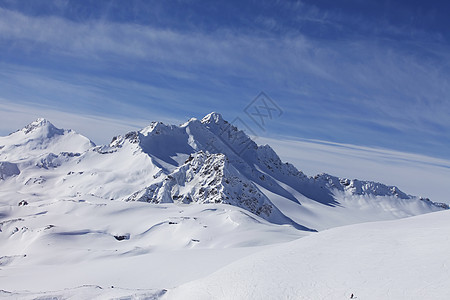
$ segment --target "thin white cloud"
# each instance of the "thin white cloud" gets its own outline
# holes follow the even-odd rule
[[[26,103],[31,106],[44,104],[59,110],[100,115],[104,116],[114,114],[120,117],[129,118],[133,116],[139,118],[145,118],[149,116],[158,116],[164,119],[174,119],[172,114],[168,112],[174,108],[187,110],[191,105],[183,91],[146,82],[144,83],[129,79],[112,77],[105,75],[76,74],[53,71],[42,72],[36,68],[18,66],[6,63],[0,63],[0,87],[3,91],[3,97],[11,101]],[[178,79],[185,74],[172,74]],[[8,90],[9,94],[5,96]]]
[[[93,59],[105,60],[108,53],[131,59],[142,59],[163,64],[168,72],[182,72],[179,67],[214,67],[229,75],[254,76],[259,77],[271,69],[271,75],[278,73],[282,75],[280,79],[290,81],[290,87],[298,86],[297,78],[303,74],[342,85],[348,90],[361,88],[398,93],[405,96],[428,96],[427,91],[433,91],[437,98],[449,91],[448,81],[443,87],[441,66],[431,64],[419,58],[373,40],[359,39],[342,42],[316,40],[306,37],[300,33],[277,37],[265,37],[223,30],[208,34],[200,32],[180,32],[140,25],[99,21],[84,23],[78,23],[57,17],[32,17],[0,8],[0,38],[19,41],[23,40],[32,42],[32,47],[41,46],[53,52]],[[305,10],[301,4],[304,15],[316,17],[319,13],[312,9]],[[270,19],[271,26],[279,26],[274,19]],[[442,54],[447,56],[446,49],[442,49]],[[272,80],[277,81],[277,77],[271,76]],[[329,20],[325,15],[320,19]]]
[[[4,47],[30,47],[30,52],[44,51],[56,56],[70,57],[81,64],[107,63],[113,65],[122,61],[139,66],[139,70],[162,76],[173,76],[188,83],[202,84],[206,87],[224,92],[224,99],[244,90],[235,87],[236,83],[243,85],[254,95],[262,89],[282,94],[284,98],[283,108],[292,112],[305,109],[300,104],[316,108],[312,113],[320,114],[324,121],[347,118],[348,127],[354,126],[353,122],[367,122],[400,131],[419,132],[423,135],[435,135],[439,127],[443,135],[449,132],[450,90],[449,72],[440,63],[448,64],[450,51],[446,45],[428,50],[420,40],[413,45],[405,44],[401,46],[424,47],[426,53],[432,53],[433,59],[410,54],[408,49],[400,47],[393,41],[358,37],[348,40],[321,40],[306,36],[297,31],[275,37],[228,30],[220,30],[208,33],[197,31],[183,32],[133,24],[119,23],[98,20],[85,23],[79,23],[56,17],[33,17],[0,8],[0,42],[5,40]],[[168,99],[181,103],[185,100],[182,89],[176,93],[170,90],[156,87],[148,82],[129,84],[159,100]],[[321,22],[333,24],[340,16],[331,16],[299,2],[295,6],[301,17],[315,19]],[[56,80],[39,83],[36,77],[28,82],[19,73],[15,81],[31,89],[52,89],[52,85],[64,84]],[[94,81],[100,89],[90,86],[84,95],[85,99],[96,99],[112,85],[97,77]],[[272,19],[266,22],[269,27],[280,27],[276,20]],[[44,70],[42,77],[55,75]],[[106,94],[103,101],[113,101]],[[115,84],[116,79],[106,78]],[[68,90],[76,89],[74,83]],[[241,98],[250,99],[245,94]],[[74,80],[67,77],[65,81]],[[90,85],[85,83],[83,89]],[[128,92],[133,95],[131,87]]]

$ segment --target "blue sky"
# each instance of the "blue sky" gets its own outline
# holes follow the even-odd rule
[[[48,118],[59,127],[73,128],[99,143],[107,143],[113,135],[145,126],[156,119],[171,123],[181,123],[192,117],[200,118],[212,111],[220,112],[229,121],[237,119],[259,136],[288,139],[312,139],[391,149],[450,159],[450,32],[449,3],[445,1],[367,1],[360,0],[324,1],[180,1],[16,1],[0,0],[0,134],[5,135],[41,116]],[[243,111],[262,90],[283,110],[266,123],[263,130]]]

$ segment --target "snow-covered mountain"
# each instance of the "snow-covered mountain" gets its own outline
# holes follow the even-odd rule
[[[156,203],[222,203],[240,207],[275,224],[289,224],[305,230],[314,230],[352,223],[409,216],[439,210],[446,207],[404,193],[395,187],[373,182],[344,179],[325,174],[308,177],[289,163],[283,163],[269,145],[258,146],[244,133],[226,121],[217,113],[211,113],[200,120],[192,119],[180,126],[168,125],[156,121],[142,130],[115,137],[109,145],[96,146],[88,139],[70,130],[59,129],[43,118],[6,137],[0,138],[0,186],[5,187],[31,204],[47,197],[62,197],[78,199],[89,196],[107,199]],[[324,214],[331,222],[324,224],[321,219]],[[368,214],[363,213],[367,206],[371,207]],[[320,217],[311,219],[311,213]],[[355,214],[355,208],[361,212]]]
[[[165,294],[165,290],[206,276],[232,262],[277,244],[292,241],[332,227],[371,221],[391,220],[444,210],[449,206],[406,194],[396,187],[373,182],[340,178],[325,174],[308,177],[291,164],[283,162],[269,145],[256,145],[245,133],[223,119],[220,114],[212,113],[200,120],[194,118],[179,126],[155,122],[141,130],[114,137],[110,144],[97,146],[87,138],[71,130],[58,129],[47,120],[40,119],[5,137],[0,137],[0,274],[2,285],[0,296],[28,298],[79,295],[87,293],[85,298],[130,296],[130,291],[141,297],[157,298]],[[47,291],[76,288],[55,294]]]
[[[96,145],[85,137],[71,130],[58,129],[46,119],[40,118],[29,124],[22,129],[15,132],[6,137],[0,137],[0,161],[4,161],[17,162],[32,157],[37,157],[44,154],[54,153],[58,154],[62,152],[83,152]]]

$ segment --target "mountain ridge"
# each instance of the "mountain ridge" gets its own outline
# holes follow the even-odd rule
[[[2,180],[25,182],[27,187],[22,186],[17,190],[33,199],[34,185],[38,184],[42,187],[60,185],[63,189],[62,195],[69,197],[92,195],[102,198],[155,203],[222,203],[240,207],[275,224],[290,224],[299,229],[314,230],[322,226],[314,222],[305,224],[301,222],[306,207],[301,208],[307,202],[311,211],[322,211],[324,205],[342,214],[343,201],[347,201],[345,207],[355,205],[345,199],[354,197],[375,198],[392,206],[397,198],[402,205],[396,209],[404,212],[404,216],[444,209],[448,206],[406,194],[396,187],[370,181],[352,180],[325,174],[307,176],[291,164],[283,162],[269,145],[258,145],[246,134],[228,122],[218,113],[212,112],[200,120],[193,118],[179,126],[153,122],[143,129],[114,137],[108,145],[97,146],[87,138],[70,130],[58,129],[46,119],[40,118],[13,134],[0,138],[0,159],[3,165],[0,169]],[[377,209],[388,217],[398,215],[393,207],[384,212],[381,203]],[[21,152],[23,157],[9,159],[12,145]],[[281,202],[274,203],[272,199],[285,199]],[[278,207],[280,203],[282,207],[291,206],[294,210]],[[11,138],[15,143],[4,143]],[[39,175],[29,176],[36,171]],[[292,206],[284,201],[292,201]]]

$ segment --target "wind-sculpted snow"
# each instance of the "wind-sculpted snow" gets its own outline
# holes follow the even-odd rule
[[[176,286],[187,281],[202,277],[234,260],[254,252],[256,247],[289,241],[310,234],[290,226],[275,225],[242,209],[229,205],[220,204],[200,205],[153,204],[138,202],[112,201],[91,196],[77,198],[43,199],[20,206],[15,203],[0,202],[0,275],[2,279],[2,289],[11,292],[28,290],[35,292],[48,291],[93,284],[100,286],[106,292],[110,287],[134,289],[162,289]]]

